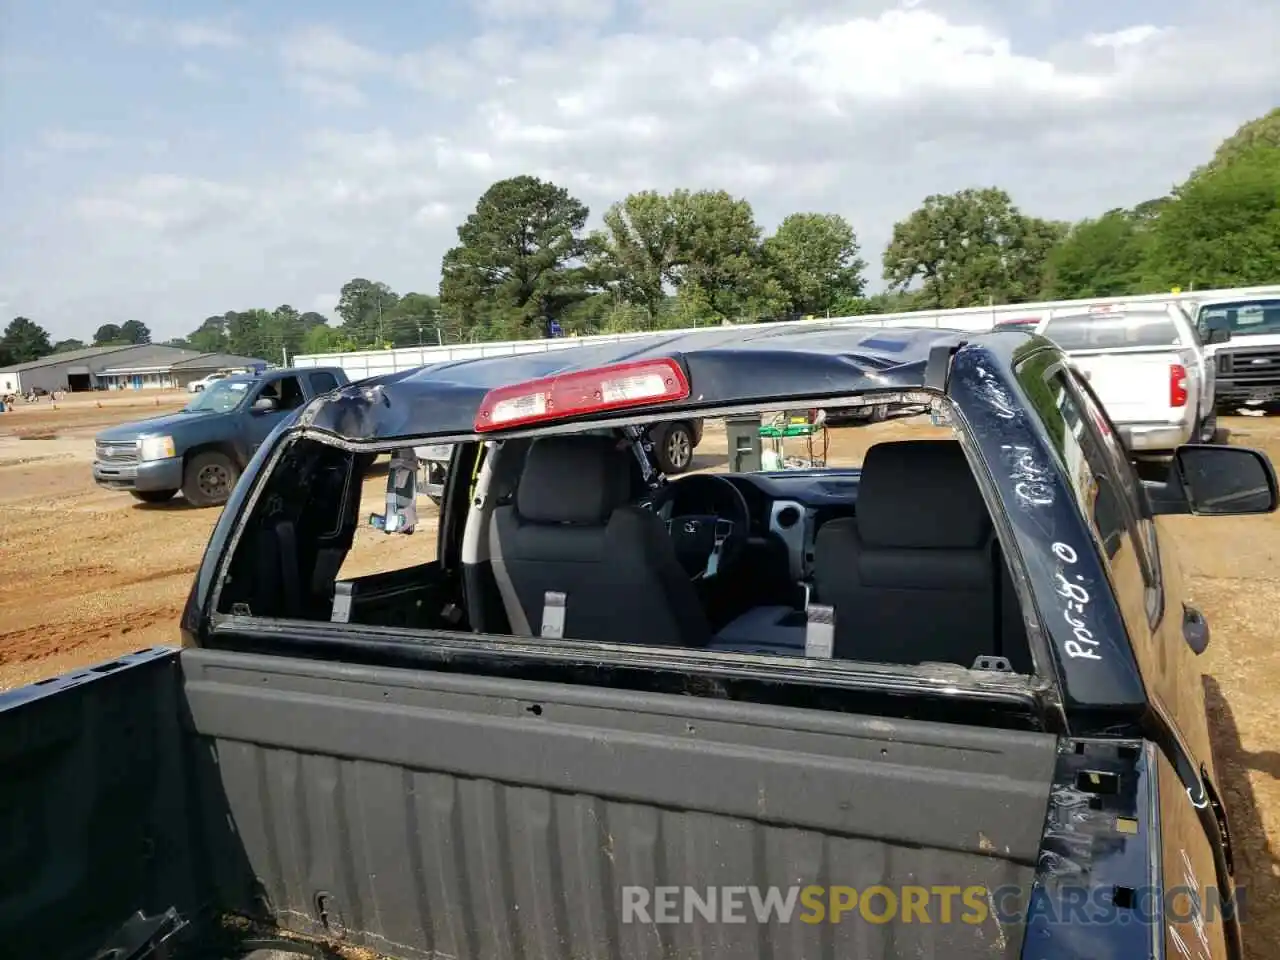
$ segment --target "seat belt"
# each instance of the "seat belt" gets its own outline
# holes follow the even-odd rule
[[[491,568],[508,617],[509,625],[513,635],[526,637],[533,636],[527,617],[505,563],[497,523],[492,510],[488,517],[488,542]]]
[[[1003,658],[1004,610],[1003,595],[1004,564],[998,537],[993,531],[991,537],[990,546],[993,581],[994,615],[993,621],[994,645],[994,654]]]

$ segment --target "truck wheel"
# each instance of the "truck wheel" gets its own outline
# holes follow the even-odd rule
[[[187,501],[197,507],[219,506],[225,503],[238,480],[239,470],[233,461],[225,454],[215,451],[207,451],[191,458],[186,464],[182,492]]]
[[[178,490],[136,491],[138,490],[130,491],[132,496],[139,501],[146,503],[161,503],[169,501],[177,494]]]
[[[688,470],[692,462],[694,443],[691,429],[688,424],[681,422],[668,425],[663,432],[661,443],[656,445],[655,453],[659,469],[666,475],[680,474]]]

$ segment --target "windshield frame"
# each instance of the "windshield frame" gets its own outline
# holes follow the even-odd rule
[[[1040,335],[1054,342],[1062,351],[1070,353],[1089,351],[1166,348],[1172,350],[1194,345],[1186,342],[1188,336],[1168,310],[1146,310],[1109,314],[1093,314],[1086,312],[1071,312],[1049,317],[1038,331]],[[1053,330],[1056,324],[1078,336],[1094,328],[1104,333],[1121,331],[1133,328],[1138,332],[1133,341],[1119,344],[1081,342],[1069,338],[1064,342],[1055,338]],[[1173,331],[1175,338],[1172,342],[1155,342],[1155,338],[1140,336],[1144,328]]]
[[[182,412],[195,413],[216,413],[223,414],[233,412],[241,407],[253,393],[254,381],[225,378],[213,382],[197,393],[195,397],[182,408]],[[225,408],[216,407],[207,402],[211,396],[220,396],[230,393],[240,393],[244,395],[234,404]],[[244,387],[241,391],[238,387]]]
[[[1226,315],[1226,329],[1230,331],[1232,337],[1251,336],[1280,335],[1280,298],[1275,296],[1206,303],[1197,308],[1195,327],[1202,336],[1206,336],[1209,327],[1208,318],[1211,311]],[[1261,309],[1265,318],[1261,324],[1239,324],[1239,313],[1241,308],[1256,307]]]

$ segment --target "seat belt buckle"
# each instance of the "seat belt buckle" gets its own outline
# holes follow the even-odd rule
[[[540,637],[546,639],[563,639],[567,599],[567,595],[561,592],[547,591],[544,596]]]
[[[732,521],[717,519],[714,525],[714,536],[713,547],[709,555],[702,579],[710,579],[717,575],[724,544],[732,534],[734,525]]]
[[[805,658],[828,659],[833,658],[835,607],[819,604],[807,604],[805,609],[806,615],[805,642]]]
[[[334,585],[334,595],[331,613],[331,623],[349,623],[352,605],[353,585],[351,581],[337,581]]]

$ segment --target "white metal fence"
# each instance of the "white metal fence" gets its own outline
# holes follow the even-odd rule
[[[509,341],[430,347],[418,347],[295,356],[291,364],[298,367],[335,366],[344,369],[352,380],[398,372],[436,363],[566,349],[593,344],[613,343],[667,336],[686,331],[663,330],[548,339]],[[815,318],[801,323],[820,323],[826,325],[861,325],[885,327],[941,327],[975,331],[993,328],[996,323],[1025,318],[1040,318],[1047,311],[1088,305],[1180,302],[1192,308],[1197,303],[1209,300],[1280,296],[1280,285],[1081,300],[1055,301],[933,311],[928,310],[852,317]],[[792,325],[788,323],[750,324],[752,329]]]

